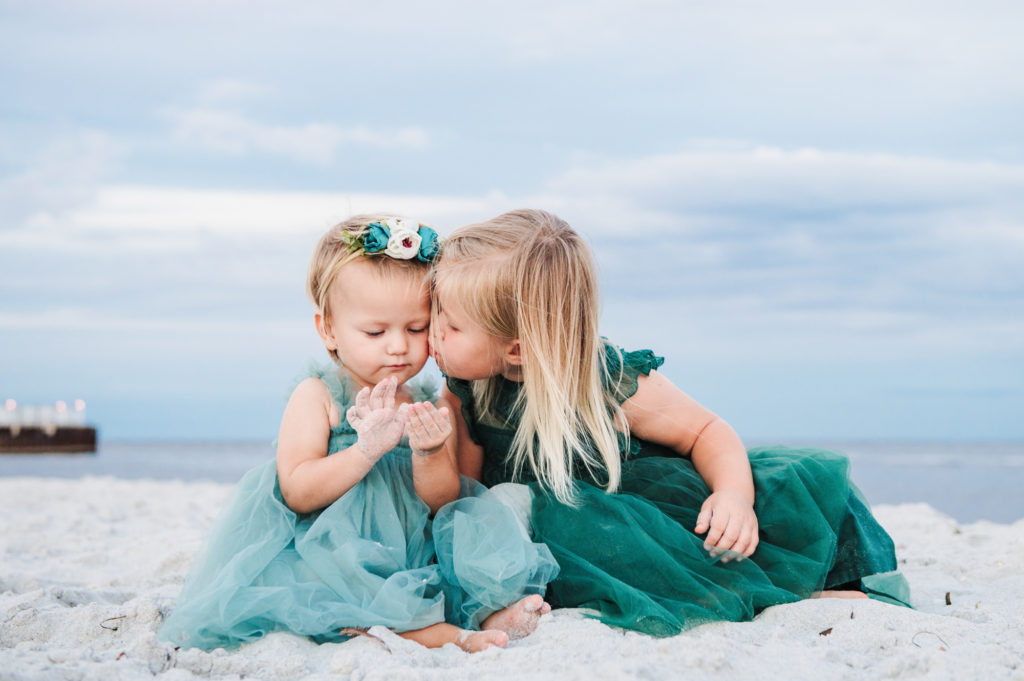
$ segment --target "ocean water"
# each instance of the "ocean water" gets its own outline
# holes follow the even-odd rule
[[[873,504],[926,503],[962,522],[984,520],[1007,523],[1024,518],[1024,443],[970,442],[786,442],[790,445],[822,447],[842,451],[850,457],[852,478]],[[275,452],[272,443],[255,441],[186,442],[101,442],[95,454],[29,455],[0,454],[0,476],[34,476],[53,477],[112,476],[129,479],[152,479],[209,480],[228,483],[237,481],[246,470],[272,458]]]

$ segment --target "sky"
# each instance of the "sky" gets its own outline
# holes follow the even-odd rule
[[[602,333],[626,348],[648,347],[665,356],[664,375],[731,423],[747,441],[810,441],[823,439],[1024,440],[1024,40],[1024,5],[1018,2],[631,1],[403,2],[120,1],[0,2],[0,396],[31,405],[81,399],[105,439],[273,439],[289,391],[308,363],[326,361],[303,288],[308,257],[319,234],[354,213],[378,209],[410,215],[445,232],[517,207],[545,208],[568,220],[593,245],[602,281]]]

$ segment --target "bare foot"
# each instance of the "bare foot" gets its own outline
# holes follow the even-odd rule
[[[504,631],[467,631],[448,623],[442,622],[419,629],[398,633],[401,637],[415,641],[428,648],[439,648],[447,644],[452,643],[467,652],[472,653],[481,651],[491,647],[505,647],[510,639]]]
[[[506,633],[510,639],[518,639],[526,637],[536,629],[539,618],[551,611],[550,605],[543,600],[542,596],[536,594],[525,597],[516,603],[494,613],[484,620],[482,630],[498,630]]]
[[[508,644],[509,638],[505,632],[496,630],[488,631],[469,631],[463,630],[456,638],[454,642],[457,646],[469,653],[473,653],[482,651],[492,647],[504,647]]]
[[[868,597],[865,593],[853,590],[825,590],[818,593],[813,597],[818,598],[832,598],[855,599],[863,599]]]

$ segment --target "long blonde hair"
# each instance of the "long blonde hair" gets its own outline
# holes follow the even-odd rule
[[[587,244],[566,222],[545,211],[520,209],[456,230],[446,238],[433,272],[434,294],[454,297],[464,312],[490,335],[502,341],[518,339],[521,353],[522,387],[512,413],[520,416],[511,451],[516,475],[528,465],[538,480],[564,502],[573,503],[573,474],[580,467],[591,473],[606,473],[608,491],[616,490],[620,480],[620,459],[617,429],[629,433],[618,402],[603,388],[606,369],[604,343],[598,332],[598,285],[593,256]],[[482,422],[498,425],[495,407],[501,377],[473,381],[474,404]]]

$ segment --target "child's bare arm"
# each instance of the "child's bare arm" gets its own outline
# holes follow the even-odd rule
[[[480,482],[482,475],[484,453],[482,447],[472,440],[469,434],[468,428],[462,415],[460,399],[445,386],[442,387],[439,403],[448,406],[454,426],[455,449],[457,456],[458,468],[460,473]]]
[[[406,431],[413,454],[412,460],[414,485],[417,495],[428,505],[432,514],[445,504],[456,499],[459,494],[460,483],[453,440],[449,409],[443,406],[439,409],[427,402],[410,405]]]
[[[277,468],[280,487],[285,502],[293,511],[301,513],[310,512],[328,506],[359,482],[372,469],[372,463],[354,446],[327,457],[330,428],[340,422],[340,416],[324,383],[315,377],[303,381],[293,392],[285,409],[278,437]]]
[[[632,433],[641,438],[671,447],[680,454],[690,456],[696,469],[712,492],[702,507],[695,530],[698,534],[708,532],[705,546],[714,551],[732,550],[747,556],[754,552],[758,541],[756,516],[753,511],[754,487],[748,456],[741,440],[729,424],[685,394],[660,374],[652,371],[650,375],[639,377],[638,391],[622,405]]]

